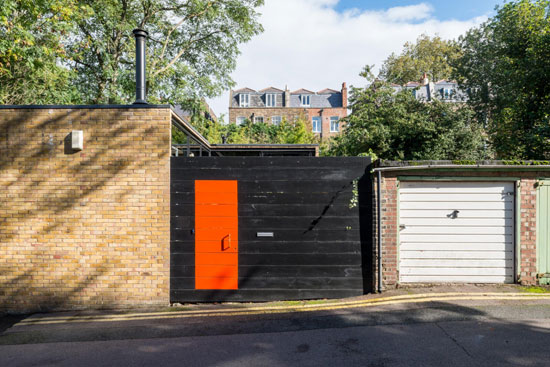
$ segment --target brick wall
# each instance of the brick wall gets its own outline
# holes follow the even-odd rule
[[[343,124],[344,123],[340,122],[338,132],[330,132],[330,117],[336,116],[340,119],[347,116],[347,108],[331,108],[317,109],[311,108],[307,110],[307,119],[311,125],[313,116],[321,116],[322,126],[322,134],[323,138],[335,136],[339,134],[343,129]],[[317,132],[316,135],[320,135]]]
[[[322,116],[322,133],[323,137],[329,137],[337,135],[339,132],[330,132],[330,117],[336,116],[340,119],[347,116],[347,108],[325,108],[321,109],[317,108],[229,108],[229,123],[236,123],[237,117],[244,117],[254,122],[254,116],[261,116],[264,118],[264,122],[271,123],[271,118],[274,116],[280,116],[290,122],[292,122],[299,118],[306,119],[308,128],[311,129],[312,117],[317,116]],[[340,122],[340,132],[343,129],[343,124]]]
[[[550,172],[530,172],[504,171],[498,172],[491,172],[481,171],[459,172],[453,171],[443,172],[423,171],[399,172],[400,176],[412,175],[419,176],[488,177],[509,177],[520,178],[520,218],[521,224],[520,233],[519,266],[517,270],[519,283],[526,285],[537,283],[536,259],[536,178],[550,176]],[[398,181],[396,172],[385,172],[382,177],[381,189],[382,193],[382,211],[381,215],[382,235],[382,273],[383,287],[388,288],[395,287],[399,281],[398,254],[398,222],[399,216],[397,204],[398,200]]]
[[[155,304],[169,304],[169,200],[170,108],[132,108],[82,108],[0,109],[0,310],[21,311],[106,307]],[[84,134],[84,151],[74,153],[65,142],[71,130],[82,130]]]

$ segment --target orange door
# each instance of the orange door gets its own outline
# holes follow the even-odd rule
[[[195,180],[195,289],[238,289],[238,214],[237,181],[221,180]]]

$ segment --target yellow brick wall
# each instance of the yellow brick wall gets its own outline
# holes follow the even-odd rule
[[[130,306],[135,305],[169,304],[169,271],[170,129],[170,108],[129,108],[0,109],[0,311],[23,311]],[[65,142],[71,130],[82,130],[84,134],[84,151],[72,152]]]

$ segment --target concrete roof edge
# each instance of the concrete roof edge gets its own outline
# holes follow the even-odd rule
[[[171,108],[170,104],[129,104],[127,105],[0,105],[0,110],[13,109],[130,109],[137,109],[141,108],[144,109],[167,108]]]

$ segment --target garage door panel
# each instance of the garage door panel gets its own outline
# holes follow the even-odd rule
[[[466,268],[449,267],[445,268],[432,268],[434,267],[416,268],[413,267],[409,268],[405,268],[400,271],[400,274],[407,275],[428,275],[451,276],[474,276],[478,275],[497,276],[508,276],[511,268],[480,268],[476,267]]]
[[[413,268],[423,268],[427,267],[440,268],[511,268],[513,265],[513,259],[491,259],[493,260],[485,259],[481,260],[477,259],[438,259],[437,264],[434,265],[432,259],[403,259],[401,263],[402,266]]]
[[[447,202],[461,202],[465,201],[469,202],[473,201],[478,202],[493,202],[502,200],[508,202],[513,202],[513,196],[506,193],[435,193],[403,193],[401,197],[404,201],[410,201],[414,202],[417,201],[426,202],[441,201],[443,200]]]
[[[485,227],[500,226],[504,227],[507,223],[506,218],[468,218],[460,217],[453,219],[445,218],[441,217],[431,217],[429,222],[431,226],[447,226],[450,224],[460,227],[472,226],[477,227]],[[423,218],[419,218],[403,217],[402,215],[400,224],[405,224],[407,227],[412,226],[422,226],[426,224],[426,220]]]
[[[458,283],[462,282],[473,283],[513,283],[513,276],[492,276],[488,275],[478,276],[467,276],[463,275],[455,276],[425,276],[405,275],[401,277],[401,283]]]
[[[408,225],[408,221],[404,220],[402,224],[406,225],[406,228],[400,231],[401,235],[431,234],[443,234],[447,235],[451,234],[456,235],[461,235],[464,233],[486,235],[513,235],[513,228],[510,226],[507,227],[503,226],[456,226],[449,225],[445,226],[414,226]]]
[[[424,251],[401,251],[400,261],[404,261],[406,259],[430,259],[434,267],[437,267],[439,260],[444,259],[513,259],[513,253],[510,251],[431,251],[428,250]]]
[[[502,193],[513,192],[513,183],[476,182],[402,182],[400,186],[400,193],[466,193]]]
[[[416,243],[401,242],[400,249],[402,251],[450,251],[463,251],[467,252],[484,250],[489,252],[494,251],[506,251],[512,247],[512,243],[477,243],[473,242],[469,243]]]
[[[500,182],[403,182],[400,189],[400,247],[399,258],[400,282],[493,282],[500,283],[513,281],[514,258],[514,183]]]
[[[447,219],[447,215],[453,210],[445,209],[433,210],[419,209],[405,209],[402,207],[403,203],[400,203],[400,210],[401,218],[430,218]],[[513,208],[503,210],[473,210],[461,211],[458,218],[500,218],[513,219]]]
[[[448,202],[444,201],[438,202],[434,201],[426,202],[409,202],[401,200],[400,204],[400,208],[405,209],[436,210],[446,210],[450,213],[454,210],[468,211],[483,210],[506,210],[504,209],[512,210],[515,204],[511,201],[480,202],[469,201],[455,202]]]
[[[450,234],[446,235],[442,234],[410,234],[406,236],[402,234],[402,241],[409,242],[419,242],[423,243],[430,242],[437,243],[454,242],[459,243],[482,242],[496,243],[509,242],[513,241],[513,235],[487,235],[483,234],[467,235]]]

